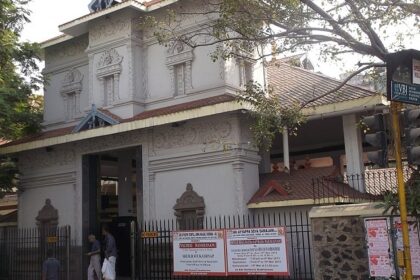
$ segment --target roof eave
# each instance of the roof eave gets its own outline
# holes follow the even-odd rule
[[[93,20],[127,8],[132,8],[139,11],[146,11],[146,7],[142,4],[136,1],[128,1],[122,2],[116,5],[100,11],[91,13],[78,18],[69,22],[59,25],[59,31],[63,33],[74,37],[79,36],[87,32],[88,32],[88,23]]]
[[[170,114],[142,119],[99,128],[84,131],[77,133],[73,133],[60,136],[43,139],[9,146],[0,147],[0,154],[10,154],[57,145],[98,137],[120,133],[162,125],[203,117],[244,109],[244,106],[235,101],[231,101],[183,111]]]
[[[320,117],[325,117],[350,113],[355,113],[364,111],[378,106],[382,106],[386,107],[390,104],[386,97],[380,94],[375,94],[375,95],[339,102],[316,106],[304,108],[301,112],[310,119]]]
[[[44,48],[57,44],[61,43],[88,32],[88,22],[98,18],[126,8],[131,8],[138,11],[145,12],[150,12],[172,4],[179,0],[164,0],[151,5],[143,4],[134,0],[129,0],[116,5],[98,12],[87,14],[69,22],[59,25],[59,31],[64,34],[48,40],[41,43],[41,47]]]

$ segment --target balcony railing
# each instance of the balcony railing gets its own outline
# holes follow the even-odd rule
[[[382,201],[383,195],[388,192],[397,193],[397,183],[396,168],[388,168],[386,169],[379,169],[367,170],[362,174],[338,176],[328,176],[319,178],[315,178],[312,180],[313,188],[313,194],[314,204],[335,204],[356,203]],[[407,167],[403,170],[404,176],[404,181],[409,180],[413,171]]]

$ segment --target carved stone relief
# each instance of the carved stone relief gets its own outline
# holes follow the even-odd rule
[[[38,213],[38,215],[36,218],[36,223],[38,227],[56,227],[58,224],[58,218],[59,218],[58,214],[58,210],[52,206],[51,201],[50,199],[46,199],[45,204],[42,208]]]
[[[104,94],[103,99],[103,105],[106,106],[112,105],[116,101],[120,100],[119,91],[119,87],[120,75],[122,71],[122,63],[123,57],[115,49],[111,49],[104,52],[101,56],[97,65],[97,77],[100,81],[102,90]]]
[[[48,152],[44,149],[39,149],[35,150],[27,151],[23,153],[19,154],[19,160],[18,164],[20,169],[24,170],[32,170],[34,167],[39,168],[46,168],[54,166],[63,166],[75,163],[75,152],[71,146],[66,147],[62,147],[54,149]]]
[[[198,144],[209,144],[220,143],[229,138],[232,133],[232,124],[228,121],[220,121],[218,122],[205,122],[193,124],[188,126],[174,127],[167,128],[164,130],[158,130],[153,133],[153,145],[154,149],[169,149]]]
[[[56,63],[60,60],[64,59],[68,59],[74,57],[78,55],[82,55],[86,52],[85,51],[88,46],[88,42],[87,38],[82,38],[84,39],[76,40],[72,40],[65,44],[61,44],[60,47],[51,47],[53,48],[47,50],[46,53],[46,61],[47,65],[54,63]]]
[[[178,198],[174,207],[173,207],[180,229],[184,230],[189,229],[198,229],[203,228],[203,219],[205,212],[205,205],[204,198],[196,193],[193,189],[192,185],[189,182],[186,187],[186,191]]]
[[[174,96],[186,94],[192,90],[192,62],[194,57],[192,49],[188,47],[183,43],[178,41],[174,41],[170,46],[167,51],[166,65],[170,71],[170,75],[172,90]]]
[[[95,44],[99,42],[112,39],[117,36],[122,37],[130,31],[130,27],[131,19],[127,18],[119,18],[115,19],[109,19],[100,23],[93,25],[89,32],[89,39],[91,44]]]
[[[64,99],[64,104],[65,120],[71,120],[81,114],[80,103],[80,95],[82,91],[82,86],[83,74],[81,74],[79,70],[75,69],[71,69],[66,73],[64,78],[62,84],[60,92]]]

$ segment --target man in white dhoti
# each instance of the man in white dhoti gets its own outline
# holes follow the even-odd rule
[[[116,243],[114,237],[110,234],[108,226],[105,225],[102,229],[102,233],[105,237],[105,248],[104,252],[105,254],[105,258],[104,263],[102,269],[103,276],[105,280],[115,280],[116,278],[116,274],[115,267],[117,255],[117,250]]]
[[[101,265],[101,259],[100,254],[101,250],[100,247],[100,243],[93,234],[90,234],[88,238],[90,243],[92,243],[90,252],[86,254],[91,257],[90,258],[90,263],[88,269],[88,280],[102,280]]]

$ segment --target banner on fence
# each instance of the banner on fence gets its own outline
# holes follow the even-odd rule
[[[267,227],[265,228],[233,229],[224,230],[180,231],[173,231],[174,276],[204,275],[208,276],[247,275],[289,276],[287,257],[286,240],[286,231],[285,227]]]
[[[256,275],[279,276],[289,275],[288,268],[286,246],[286,241],[285,237],[286,231],[284,227],[270,227],[266,228],[234,229],[226,230],[227,271],[228,275]]]
[[[390,278],[395,272],[393,268],[393,263],[390,254],[390,237],[388,233],[388,220],[385,218],[378,219],[365,219],[365,226],[367,235],[368,251],[369,263],[370,277],[385,277]]]
[[[204,230],[202,231],[179,231],[173,232],[174,271],[174,275],[190,276],[191,275],[226,276],[225,236],[224,230]]]

